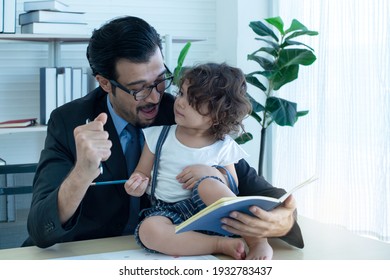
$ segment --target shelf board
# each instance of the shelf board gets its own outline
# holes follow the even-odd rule
[[[46,132],[47,130],[47,126],[43,125],[34,125],[36,126],[32,126],[20,128],[0,128],[0,135],[13,134],[18,133],[22,133],[39,132]]]
[[[206,41],[206,39],[204,38],[191,37],[177,36],[172,36],[172,43],[182,43],[193,42]],[[166,36],[162,36],[163,41],[165,41]]]
[[[75,43],[80,42],[78,43],[88,42],[92,34],[79,35],[65,34],[26,34],[16,33],[14,34],[0,34],[0,40],[22,41],[37,42],[64,42]],[[194,42],[200,41],[204,41],[207,39],[203,38],[188,37],[180,36],[172,36],[172,43],[185,43],[189,41]],[[167,36],[162,36],[163,42]]]
[[[83,35],[61,34],[22,34],[19,33],[15,34],[0,34],[0,40],[22,41],[37,42],[50,42],[48,41],[57,42],[62,42],[77,43],[88,42],[91,36],[90,34]]]

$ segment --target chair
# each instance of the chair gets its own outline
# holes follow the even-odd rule
[[[32,164],[20,164],[4,165],[0,165],[0,176],[5,174],[4,179],[5,182],[4,186],[0,185],[0,196],[3,195],[12,195],[27,194],[32,193],[32,183],[31,181],[31,185],[29,185],[7,186],[7,175],[12,174],[31,173],[35,173],[37,165],[38,164],[34,163]]]
[[[0,249],[20,247],[21,245],[28,235],[27,230],[27,218],[30,207],[32,195],[32,186],[33,178],[38,164],[34,163],[32,164],[20,164],[0,165]]]

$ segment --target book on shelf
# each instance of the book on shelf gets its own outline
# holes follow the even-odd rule
[[[76,68],[72,68],[72,100],[74,100],[82,97],[82,68],[78,67],[74,67]]]
[[[90,91],[96,89],[99,85],[99,84],[96,79],[94,75],[93,77],[92,70],[88,67],[84,67],[82,70],[82,96],[83,96],[87,95]]]
[[[0,0],[0,33],[3,33],[3,24],[4,20],[3,17],[4,19],[4,14],[3,10],[4,6],[4,0]]]
[[[64,67],[64,87],[65,99],[65,103],[72,101],[72,68],[70,67]]]
[[[69,6],[62,2],[54,0],[48,0],[46,1],[25,1],[24,4],[24,11],[26,12],[38,10],[42,10],[59,11],[65,12],[70,10]]]
[[[7,196],[5,195],[0,195],[0,222],[7,222]],[[5,175],[0,175],[0,188],[2,187],[6,187],[6,175],[4,174]],[[0,157],[0,166],[5,165],[6,165],[6,161]],[[0,0],[0,4],[1,2],[1,0]],[[1,21],[1,17],[0,19]]]
[[[46,125],[49,119],[51,113],[57,106],[57,69],[54,67],[41,67],[40,70],[40,124]]]
[[[195,230],[201,230],[214,232],[229,236],[233,234],[223,229],[220,220],[225,217],[229,217],[229,214],[233,211],[237,211],[252,215],[254,215],[248,210],[252,206],[257,206],[267,211],[269,211],[279,206],[294,192],[304,186],[315,181],[317,179],[313,177],[295,187],[279,198],[275,198],[262,196],[230,197],[222,198],[211,204],[190,218],[175,227],[175,232],[178,233]]]
[[[85,23],[56,23],[36,22],[31,23],[27,24],[21,26],[21,33],[26,34],[66,34],[81,35],[85,35],[89,34],[88,25]]]
[[[59,107],[65,104],[65,71],[64,67],[59,67],[55,69],[57,69],[57,73],[56,78],[57,78],[56,83],[56,107]]]
[[[36,10],[38,11],[33,11],[25,13],[19,14],[19,25],[23,25],[35,22],[58,23],[86,23],[85,16],[85,12],[62,12],[56,11]]]
[[[9,120],[2,122],[0,122],[0,128],[20,128],[32,126],[36,124],[37,118],[29,118],[25,119],[21,119]]]
[[[91,75],[89,75],[89,71],[85,68],[82,68],[82,79],[81,84],[82,90],[81,95],[82,97],[86,95],[91,87],[89,86],[90,82],[89,80],[91,79]]]
[[[72,79],[73,81],[72,72],[72,68],[70,67],[57,67],[57,107],[61,106],[66,103],[72,101]]]
[[[61,106],[64,104],[84,96],[91,90],[96,88],[97,86],[95,77],[91,75],[91,70],[89,69],[78,67],[42,67],[40,70],[40,124],[46,125],[52,111],[56,108]]]
[[[16,29],[16,0],[0,0],[0,7],[1,5],[0,12],[0,33],[15,33]]]

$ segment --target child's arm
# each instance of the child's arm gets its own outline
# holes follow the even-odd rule
[[[231,165],[224,166],[229,172],[232,176],[234,181],[235,181],[235,182],[238,187],[238,177],[235,169],[235,165],[233,164],[229,164]],[[227,177],[225,170],[221,169],[217,169],[223,174],[224,174],[224,178],[225,176]],[[226,179],[225,179],[226,181],[228,180]]]
[[[149,149],[147,144],[145,143],[140,159],[136,168],[133,173],[130,177],[126,182],[124,186],[126,191],[129,195],[136,196],[140,196],[144,194],[148,185],[154,160],[154,155]]]

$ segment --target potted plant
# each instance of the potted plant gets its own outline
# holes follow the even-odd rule
[[[284,126],[293,126],[299,118],[307,114],[309,111],[297,111],[297,104],[276,96],[276,91],[286,84],[298,78],[299,65],[311,65],[316,59],[313,49],[306,44],[296,41],[295,38],[300,36],[307,35],[311,36],[318,35],[318,32],[309,30],[301,23],[297,19],[292,20],[290,27],[285,29],[283,21],[280,17],[265,18],[266,22],[276,28],[277,34],[274,31],[261,21],[254,21],[250,22],[249,27],[260,37],[254,38],[266,44],[247,56],[247,59],[255,62],[259,64],[261,70],[246,74],[246,81],[257,88],[265,94],[265,101],[263,105],[258,102],[248,93],[248,97],[252,104],[253,109],[250,115],[261,125],[261,134],[258,173],[261,177],[263,174],[263,166],[266,134],[266,130],[274,121],[277,125]],[[245,133],[235,140],[241,144],[247,142],[253,138],[250,133]]]

